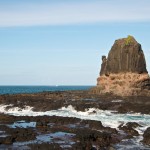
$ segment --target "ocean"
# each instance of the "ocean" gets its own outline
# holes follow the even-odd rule
[[[0,95],[5,94],[12,94],[27,93],[35,93],[49,91],[61,91],[76,90],[87,90],[93,87],[94,86],[0,86]]]

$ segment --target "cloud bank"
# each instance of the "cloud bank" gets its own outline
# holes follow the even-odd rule
[[[19,4],[7,5],[1,5],[0,8],[0,27],[24,26],[33,26],[56,25],[62,25],[85,24],[89,23],[112,22],[137,22],[150,21],[150,1],[146,0],[125,0],[127,1],[119,0],[109,0],[111,1],[105,0],[107,1],[96,1],[85,3],[87,2],[65,3],[55,3],[51,4],[50,2],[46,4],[43,3],[42,5],[37,3]]]

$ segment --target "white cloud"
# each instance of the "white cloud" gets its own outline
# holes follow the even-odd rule
[[[49,4],[51,3],[40,5],[42,4],[38,4],[32,5],[34,4],[16,5],[4,6],[0,6],[0,27],[22,26],[48,25],[58,25],[79,24],[89,23],[108,22],[116,22],[116,21],[120,22],[125,21],[123,22],[150,21],[150,2],[147,0],[125,0],[127,1],[119,0],[111,0],[109,1],[104,1],[84,3],[73,3]]]

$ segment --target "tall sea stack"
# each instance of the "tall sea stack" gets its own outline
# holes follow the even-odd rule
[[[142,95],[146,95],[150,96],[150,78],[147,71],[145,58],[141,45],[136,41],[134,37],[130,36],[126,37],[128,38],[124,38],[116,40],[111,49],[108,55],[108,57],[104,56],[102,56],[102,62],[101,66],[100,75],[97,80],[97,87],[93,89],[94,92],[102,94],[109,93],[122,96],[130,96],[134,95],[135,96]]]

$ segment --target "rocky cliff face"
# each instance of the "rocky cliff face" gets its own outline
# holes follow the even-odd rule
[[[124,73],[128,72],[137,73],[147,73],[146,66],[145,58],[141,46],[132,36],[127,36],[129,37],[117,40],[116,40],[110,51],[107,59],[106,56],[102,56],[102,65],[100,75],[107,75],[113,73]]]
[[[147,71],[146,67],[146,63],[143,51],[142,50],[141,45],[136,41],[134,37],[130,36],[126,37],[128,38],[123,38],[115,41],[115,42],[110,51],[108,55],[108,57],[104,56],[102,56],[102,63],[101,68],[100,75],[97,80],[97,87],[93,89],[93,92],[104,94],[105,93],[111,93],[117,95],[125,96],[138,95],[146,95],[150,96],[150,78]]]

